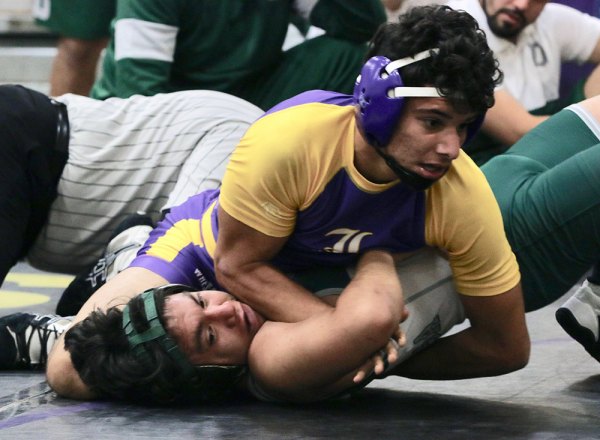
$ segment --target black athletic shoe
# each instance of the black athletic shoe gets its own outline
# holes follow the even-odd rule
[[[570,336],[581,344],[590,355],[600,362],[600,296],[594,292],[586,280],[572,297],[571,297],[556,311],[555,316],[558,322],[561,326]]]
[[[16,313],[0,318],[0,369],[38,369],[46,366],[47,354],[60,334],[70,325],[71,319],[53,315],[42,315],[26,313]]]
[[[102,256],[95,264],[75,277],[62,294],[56,309],[56,313],[62,316],[76,315],[81,307],[93,293],[106,283],[107,278],[125,268],[129,264],[145,241],[153,225],[150,217],[140,214],[134,214],[125,218],[114,231]]]

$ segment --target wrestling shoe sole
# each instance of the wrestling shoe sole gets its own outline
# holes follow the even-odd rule
[[[555,312],[555,316],[560,326],[564,329],[566,333],[582,345],[589,354],[599,362],[600,362],[600,342],[595,340],[593,332],[586,327],[581,325],[569,308],[561,307]],[[599,318],[599,326],[600,324],[600,316]]]

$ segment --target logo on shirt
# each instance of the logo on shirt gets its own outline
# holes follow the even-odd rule
[[[280,217],[280,211],[278,207],[273,204],[269,202],[265,202],[261,204],[261,208],[268,214],[273,217]]]
[[[202,272],[198,269],[196,268],[194,272],[195,275],[198,282],[200,286],[201,290],[212,290],[214,289],[214,285],[208,280],[206,278]]]
[[[529,45],[534,65],[539,67],[547,65],[548,59],[545,50],[539,43],[535,42]]]
[[[357,253],[359,252],[362,239],[373,234],[369,232],[362,232],[359,230],[344,228],[339,228],[327,233],[326,236],[336,235],[340,235],[341,237],[333,246],[324,248],[324,251],[334,253]]]

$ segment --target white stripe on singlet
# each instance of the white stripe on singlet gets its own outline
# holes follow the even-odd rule
[[[219,187],[228,158],[248,126],[263,113],[260,109],[240,99],[223,93],[211,91],[186,91],[149,97],[135,96],[128,99],[113,98],[103,101],[70,94],[57,98],[67,105],[71,130],[68,161],[59,182],[57,199],[53,203],[48,221],[28,255],[29,262],[35,267],[46,270],[76,273],[97,261],[113,230],[125,216],[139,211],[148,213],[156,220],[164,207],[180,203],[190,196],[202,190]]]

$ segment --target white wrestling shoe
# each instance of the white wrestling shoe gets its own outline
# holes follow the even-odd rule
[[[585,280],[581,287],[556,311],[555,315],[558,322],[561,326],[568,334],[582,345],[590,355],[600,362],[600,285],[593,284]]]

